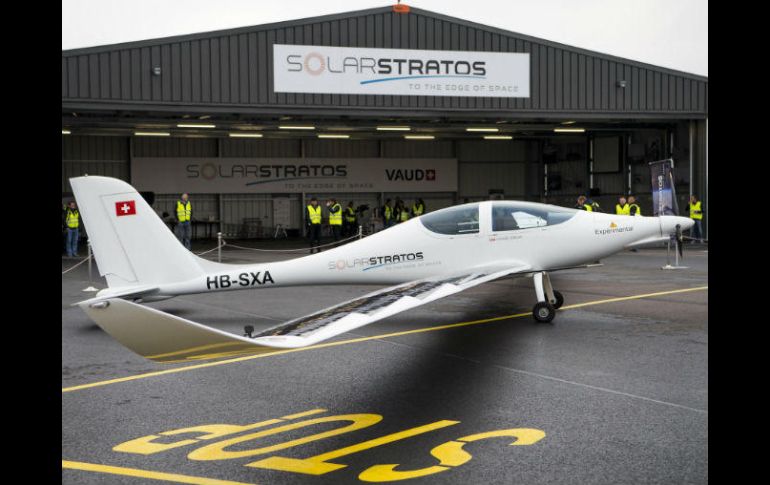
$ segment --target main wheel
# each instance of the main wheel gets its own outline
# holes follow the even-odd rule
[[[546,302],[539,302],[534,306],[532,314],[536,321],[540,322],[547,323],[552,321],[555,315],[555,309],[550,303]]]
[[[564,303],[564,299],[563,295],[559,292],[555,290],[553,291],[556,302],[552,304],[555,309],[559,309],[563,304]]]

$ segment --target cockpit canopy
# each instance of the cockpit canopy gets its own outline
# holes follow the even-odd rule
[[[557,225],[570,219],[577,213],[577,209],[567,208],[550,205],[502,201],[492,203],[492,231],[505,231]]]
[[[480,203],[474,203],[451,207],[423,215],[420,220],[427,229],[436,233],[453,235],[475,233],[479,233],[479,207]]]
[[[578,211],[574,209],[542,204],[510,201],[499,201],[486,206],[488,211],[491,206],[491,232],[506,231],[556,225],[571,219]],[[427,229],[438,234],[457,235],[478,233],[480,228],[480,203],[474,203],[451,207],[423,215],[420,220]]]

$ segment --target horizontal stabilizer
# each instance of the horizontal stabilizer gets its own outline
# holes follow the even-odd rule
[[[202,359],[268,352],[281,348],[290,348],[294,346],[302,346],[301,342],[292,342],[285,340],[272,344],[267,340],[250,339],[216,329],[142,305],[117,298],[100,301],[92,305],[80,303],[81,307],[93,321],[120,343],[142,356],[158,362],[176,362],[194,359]]]

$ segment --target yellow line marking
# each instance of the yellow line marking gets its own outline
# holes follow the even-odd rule
[[[531,312],[527,312],[490,318],[411,330],[325,343],[306,347],[283,350],[273,352],[193,365],[129,376],[102,381],[62,388],[63,393],[135,380],[169,374],[229,364],[267,357],[311,350],[338,346],[374,340],[428,332],[444,330],[482,324],[523,317],[531,315]],[[577,304],[563,306],[559,311],[596,305],[682,293],[706,290],[708,286],[697,287],[606,299]]]
[[[326,412],[326,409],[318,408],[320,409],[314,409],[307,411],[302,412],[284,416],[281,417],[281,419],[288,420],[296,419],[297,418]]]
[[[708,289],[708,286],[692,288],[651,293],[624,297],[620,297],[596,301],[577,304],[563,306],[561,309],[573,309],[593,305],[610,303],[629,300],[647,298],[687,292],[699,291]]]
[[[198,485],[255,485],[246,483],[185,475],[130,468],[71,461],[62,460],[62,469],[69,469],[96,472],[117,475],[136,477],[180,483]]]

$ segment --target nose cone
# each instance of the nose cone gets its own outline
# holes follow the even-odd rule
[[[660,216],[661,231],[664,235],[667,234],[675,234],[677,225],[681,226],[681,230],[685,231],[689,229],[694,225],[694,221],[688,217],[674,216]]]

